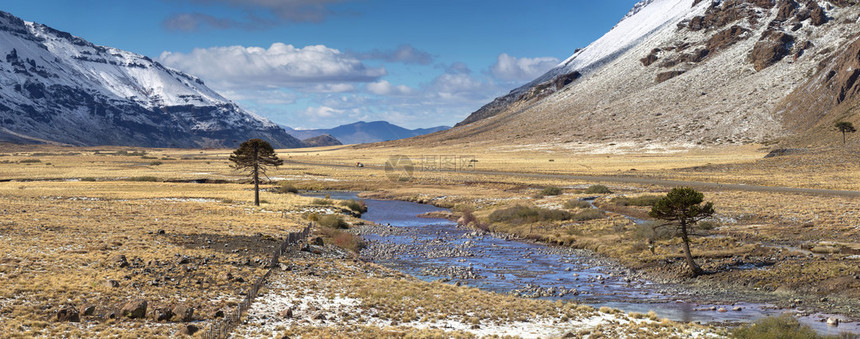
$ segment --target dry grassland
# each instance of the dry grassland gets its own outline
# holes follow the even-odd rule
[[[197,308],[196,319],[211,321],[218,310],[225,310],[242,298],[240,291],[262,273],[267,246],[287,232],[300,229],[309,213],[332,213],[331,207],[313,205],[313,199],[271,192],[277,185],[264,185],[261,208],[254,208],[246,177],[228,168],[228,150],[195,150],[108,148],[64,148],[41,146],[11,146],[0,149],[0,232],[2,251],[0,258],[0,328],[11,336],[68,335],[175,336],[177,323],[148,320],[110,319],[104,315],[132,299],[145,298],[151,310],[183,303]],[[604,183],[616,193],[599,197],[597,204],[608,211],[603,217],[518,223],[488,222],[493,211],[520,205],[566,211],[577,216],[588,208],[564,204],[568,201],[595,195],[582,192],[595,182],[510,175],[488,175],[468,170],[445,172],[425,170],[425,160],[448,154],[474,160],[475,170],[486,171],[599,175],[633,175],[645,177],[841,189],[860,189],[858,165],[843,165],[831,153],[761,159],[765,153],[753,146],[656,154],[579,154],[549,150],[453,148],[340,147],[278,151],[287,165],[269,172],[270,179],[302,189],[340,189],[376,192],[367,196],[402,199],[451,207],[456,212],[471,211],[494,231],[561,245],[591,249],[628,265],[661,275],[680,272],[680,243],[675,239],[657,239],[652,253],[639,226],[618,213],[639,216],[646,214],[647,207],[613,206],[612,197],[665,193],[669,188],[643,184]],[[851,257],[860,242],[860,204],[854,198],[728,191],[705,191],[706,199],[714,202],[719,215],[707,237],[694,238],[693,250],[706,269],[718,272],[701,280],[745,288],[848,299],[837,307],[856,307],[860,290],[860,261]],[[367,326],[348,321],[341,327],[311,323],[290,323],[277,330],[285,334],[329,335],[343,331],[364,335],[398,335],[419,329],[403,322],[433,320],[445,313],[434,304],[412,304],[421,300],[453,300],[463,290],[447,285],[429,287],[424,283],[387,276],[375,278],[367,270],[356,272],[345,262],[337,279],[315,279],[310,283],[322,286],[327,298],[334,294],[361,300],[360,312],[372,309],[385,315],[386,326]],[[382,165],[393,154],[409,154],[417,168],[410,180],[391,180]],[[80,310],[91,304],[97,306],[97,316],[80,323],[55,322],[55,312],[62,306],[73,305]],[[492,303],[565,312],[548,303],[525,301],[473,291]],[[469,304],[462,311],[497,319],[512,320],[489,305]],[[552,186],[563,188],[562,196],[540,196],[541,189]],[[453,293],[430,298],[421,294],[428,289]],[[129,266],[119,267],[114,259],[119,254],[126,256]],[[764,265],[764,269],[738,270],[742,264]],[[388,293],[374,295],[372,286],[386,286]],[[415,307],[434,311],[412,318]],[[470,328],[444,334],[476,335]],[[458,315],[451,318],[469,325],[471,318]],[[597,326],[598,333],[610,334],[611,327]],[[427,327],[430,336],[440,333]]]

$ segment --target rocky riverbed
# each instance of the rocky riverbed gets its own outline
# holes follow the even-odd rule
[[[705,282],[698,287],[675,284],[673,278],[656,276],[625,268],[611,260],[595,255],[590,251],[551,246],[512,239],[505,235],[491,234],[460,227],[450,220],[432,217],[446,217],[446,210],[432,206],[400,201],[366,200],[370,211],[362,218],[375,223],[359,227],[355,231],[367,240],[369,246],[361,252],[362,259],[382,264],[427,281],[440,281],[458,285],[462,284],[496,292],[523,297],[581,302],[596,306],[608,306],[628,311],[643,312],[655,311],[659,316],[681,321],[715,324],[735,324],[785,312],[796,313],[801,320],[823,333],[860,332],[860,325],[845,316],[820,313],[794,305],[775,305],[773,294],[740,292]],[[835,327],[825,324],[828,318],[841,319],[840,327]]]

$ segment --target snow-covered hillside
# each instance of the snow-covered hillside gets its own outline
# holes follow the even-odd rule
[[[24,21],[8,13],[0,12],[0,141],[49,141],[77,145],[114,145],[196,147],[232,146],[234,142],[256,137],[268,140],[279,147],[298,147],[302,144],[271,121],[245,111],[206,86],[200,79],[163,66],[147,57],[109,47],[97,46],[71,34],[58,31],[44,25]]]
[[[850,46],[860,40],[860,7],[857,0],[643,0],[638,3],[613,29],[545,74],[474,112],[454,128],[435,136],[441,140],[466,140],[473,142],[562,146],[571,148],[591,144],[678,145],[685,147],[697,145],[758,142],[771,144],[807,130],[813,125],[832,126],[834,107],[844,100],[810,97],[814,91],[796,93],[799,88],[854,88],[851,75],[822,74],[833,62],[851,54]],[[816,105],[797,105],[814,101]]]

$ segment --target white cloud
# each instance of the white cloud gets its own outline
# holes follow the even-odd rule
[[[346,112],[345,110],[337,109],[325,106],[321,106],[317,107],[308,107],[303,113],[304,115],[315,118],[321,117],[324,118],[328,118],[336,116],[341,115]]]
[[[560,62],[557,58],[549,57],[527,58],[518,58],[510,56],[505,53],[498,55],[497,61],[490,69],[491,74],[498,79],[506,81],[530,81],[538,77],[559,64]]]
[[[393,85],[385,80],[380,80],[382,81],[367,84],[366,88],[370,92],[374,94],[380,95],[397,96],[410,95],[416,93],[413,89],[405,85]]]
[[[250,87],[258,89],[286,88],[316,92],[323,91],[343,91],[352,89],[349,83],[358,82],[372,82],[387,74],[385,67],[375,68],[366,66],[360,61],[337,50],[322,45],[308,46],[300,48],[281,43],[274,43],[269,48],[236,46],[195,49],[187,54],[175,52],[163,52],[159,60],[166,65],[199,76],[215,89],[246,89]]]

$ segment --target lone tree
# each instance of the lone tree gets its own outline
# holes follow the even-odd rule
[[[842,133],[843,137],[843,144],[847,143],[846,142],[846,133],[853,133],[857,131],[851,122],[844,121],[840,121],[835,123],[835,125],[836,129]]]
[[[277,167],[282,165],[283,161],[277,157],[271,145],[266,141],[259,139],[251,139],[244,142],[230,155],[229,160],[233,163],[232,167],[237,170],[245,171],[249,171],[254,183],[254,204],[259,207],[259,178],[260,174],[266,175],[267,168],[271,166]]]
[[[709,202],[702,204],[704,196],[703,194],[689,187],[680,187],[674,188],[664,197],[659,200],[652,208],[649,214],[652,217],[668,221],[667,225],[672,225],[677,227],[678,233],[683,242],[687,266],[690,270],[691,276],[695,277],[702,274],[703,270],[694,262],[690,249],[689,240],[690,230],[700,221],[714,215],[713,203]]]

